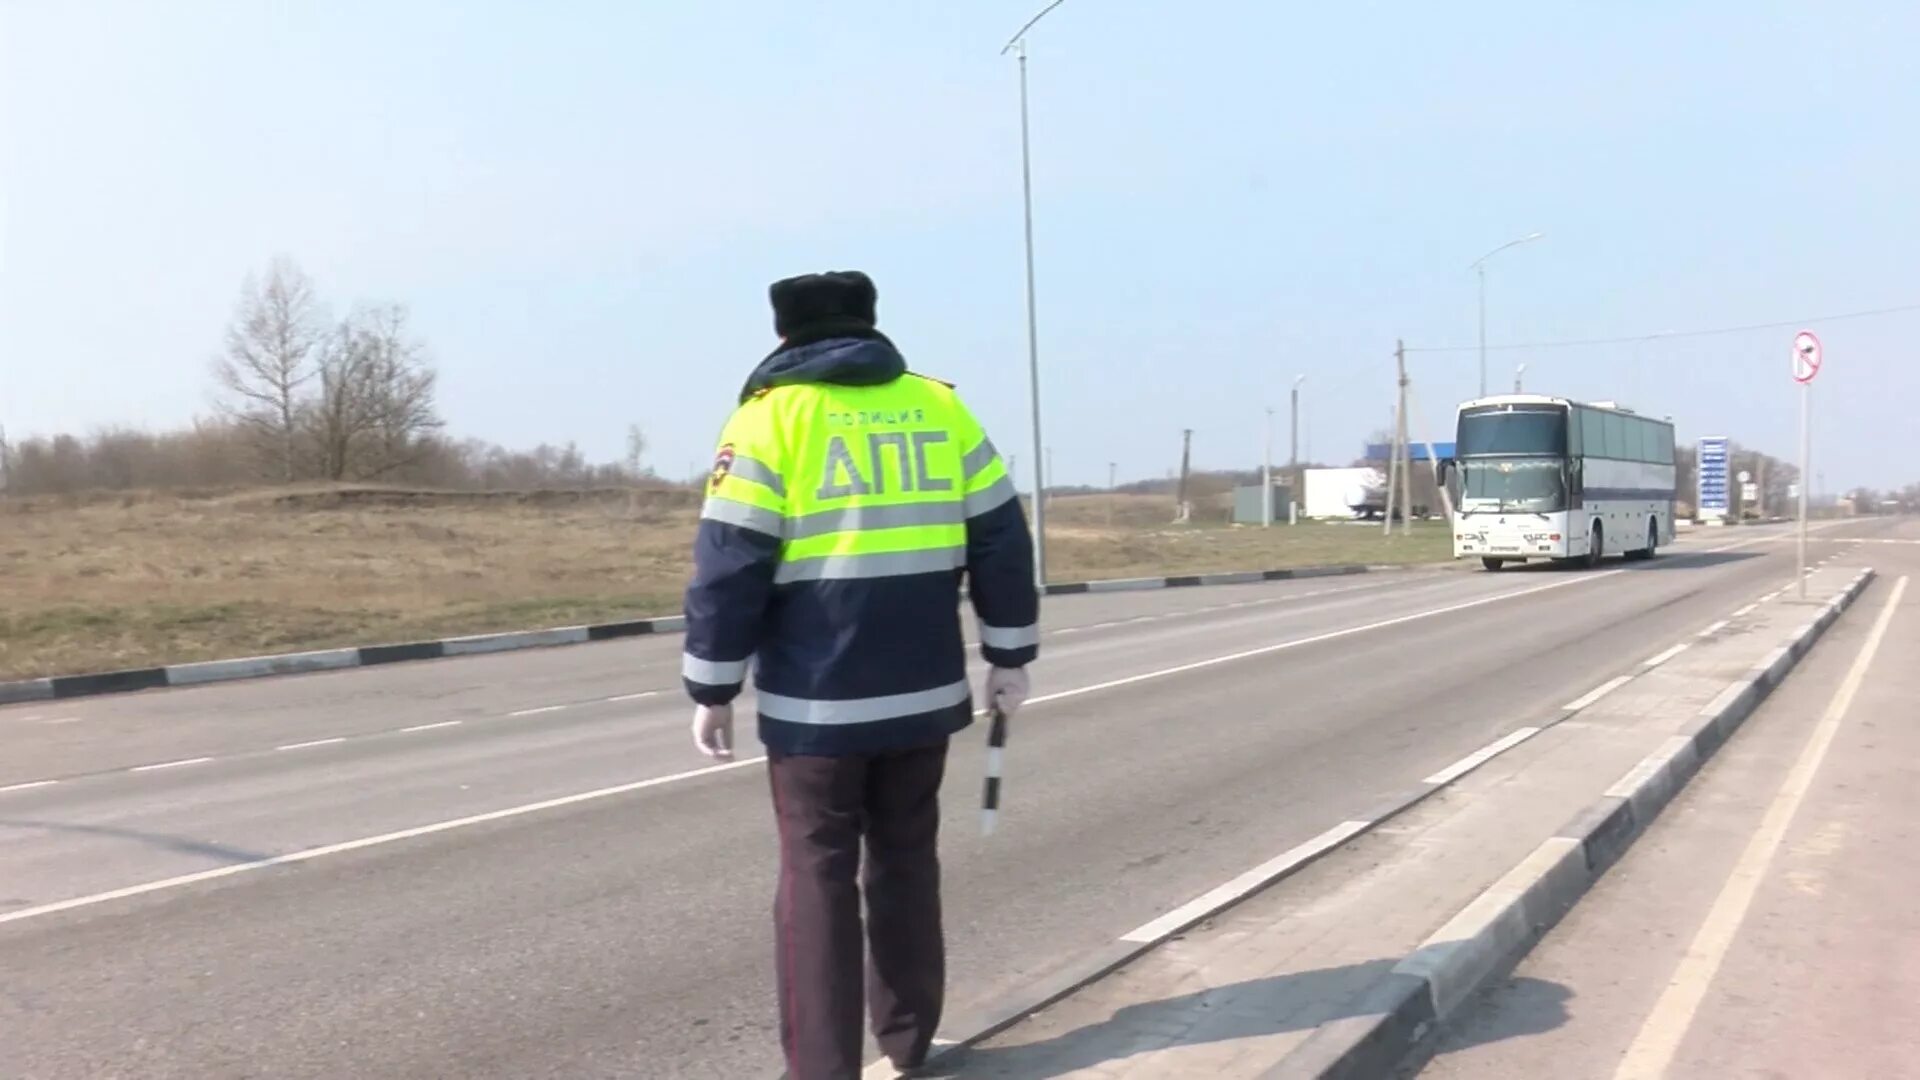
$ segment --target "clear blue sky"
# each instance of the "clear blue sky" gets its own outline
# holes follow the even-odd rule
[[[617,459],[630,421],[650,431],[662,473],[704,461],[743,374],[771,345],[765,283],[807,269],[863,267],[880,283],[882,321],[919,369],[958,382],[1005,448],[1028,458],[1015,65],[996,51],[1040,0],[742,0],[732,3],[169,3],[0,0],[0,421],[13,433],[177,424],[209,409],[207,367],[243,276],[278,252],[302,262],[337,309],[371,298],[410,303],[443,373],[443,410],[453,430],[516,445],[575,440],[594,458]],[[1473,343],[1475,256],[1531,229],[1549,235],[1490,264],[1490,340],[1499,343],[1689,330],[1920,302],[1920,7],[1907,3],[1334,4],[1069,0],[1031,38],[1044,393],[1060,483],[1163,474],[1177,462],[1179,429],[1192,426],[1200,466],[1257,462],[1263,405],[1284,407],[1291,376],[1304,372],[1312,456],[1344,464],[1388,417],[1392,346]],[[1796,421],[1783,330],[1627,347],[1494,353],[1496,387],[1524,359],[1529,389],[1626,402],[1679,420],[1683,438],[1717,432],[1790,457]],[[1829,362],[1818,386],[1818,466],[1830,487],[1915,481],[1916,313],[1821,326]],[[1476,386],[1468,353],[1416,354],[1413,371],[1424,433],[1443,438],[1448,410]]]

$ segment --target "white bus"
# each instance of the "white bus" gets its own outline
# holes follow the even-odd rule
[[[1488,570],[1499,570],[1505,563],[1544,559],[1595,564],[1606,554],[1648,559],[1673,538],[1676,483],[1674,427],[1670,422],[1640,416],[1611,402],[1585,404],[1552,397],[1515,394],[1471,400],[1459,406],[1455,457],[1446,467],[1457,472],[1460,497],[1454,520],[1454,558],[1479,558]]]

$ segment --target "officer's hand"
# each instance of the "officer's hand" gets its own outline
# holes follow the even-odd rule
[[[1030,683],[1026,668],[1005,668],[995,667],[990,670],[986,683],[986,696],[991,706],[996,708],[1010,720],[1029,697]]]
[[[692,735],[698,749],[707,756],[721,762],[733,761],[733,710],[730,704],[714,706],[697,706],[691,726]]]

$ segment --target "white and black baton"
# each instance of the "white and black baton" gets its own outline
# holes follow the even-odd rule
[[[995,829],[999,805],[1003,763],[1003,755],[1007,734],[1007,716],[996,704],[991,710],[987,755],[982,804],[982,835],[992,835]]]

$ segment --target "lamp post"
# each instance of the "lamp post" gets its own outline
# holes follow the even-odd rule
[[[1018,30],[1002,50],[1002,56],[1012,51],[1018,59],[1025,251],[1027,321],[1035,481],[1034,516],[1034,558],[1036,583],[1043,588],[1047,578],[1045,557],[1046,529],[1044,455],[1039,361],[1038,357],[1030,141],[1029,127],[1026,35],[1039,21],[1066,0],[1054,0]]]
[[[1486,286],[1485,263],[1495,255],[1510,248],[1543,238],[1544,233],[1537,231],[1498,246],[1476,260],[1468,267],[1477,274],[1479,305],[1479,394],[1482,398],[1487,395],[1486,317]]]

